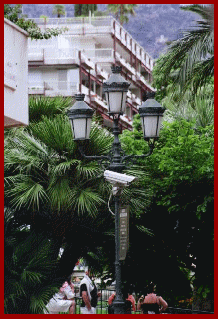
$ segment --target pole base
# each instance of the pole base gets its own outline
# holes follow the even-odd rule
[[[124,301],[120,300],[116,300],[116,298],[113,303],[114,310],[114,314],[125,314],[125,305]]]

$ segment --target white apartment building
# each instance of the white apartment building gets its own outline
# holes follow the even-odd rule
[[[28,45],[28,33],[4,17],[4,127],[14,127],[19,126],[28,125],[29,121],[28,100],[28,51],[27,53]]]
[[[67,27],[68,31],[58,36],[48,40],[33,40],[29,39],[28,50],[28,86],[30,95],[58,96],[56,95],[71,96],[77,93],[84,93],[86,96],[85,100],[88,105],[95,109],[97,113],[101,115],[106,126],[111,126],[112,122],[107,112],[107,106],[102,88],[104,80],[108,79],[111,73],[111,66],[114,65],[122,66],[122,76],[131,83],[127,97],[127,106],[126,113],[120,119],[120,125],[121,129],[127,128],[132,129],[132,116],[138,112],[138,108],[142,103],[143,96],[148,92],[155,90],[151,87],[153,60],[149,55],[115,19],[111,16],[101,17],[94,17],[90,16],[85,18],[78,17],[70,18],[50,18],[46,21],[43,19],[34,19],[41,29],[60,27]]]

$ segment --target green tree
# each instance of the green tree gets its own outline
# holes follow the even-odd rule
[[[83,5],[79,4],[74,4],[74,16],[76,17],[81,16],[81,6]]]
[[[64,251],[58,263],[54,276],[61,277],[68,275],[79,258],[98,245],[100,239],[106,242],[108,229],[114,229],[113,216],[108,212],[107,204],[111,188],[109,184],[104,182],[102,168],[95,162],[88,162],[82,158],[73,139],[69,121],[64,112],[65,107],[61,107],[61,102],[53,103],[53,112],[51,112],[51,103],[45,103],[43,108],[43,97],[39,103],[34,99],[30,104],[30,126],[24,129],[13,130],[6,134],[5,143],[5,205],[15,210],[17,219],[23,221],[38,233],[45,234],[53,246],[53,258],[57,259],[60,248],[64,247]],[[86,153],[90,155],[107,153],[110,149],[113,138],[106,130],[101,128],[93,122],[90,141],[85,147]],[[148,193],[141,188],[140,183],[131,187],[123,193],[123,200],[131,205],[133,214],[143,209]],[[34,117],[41,108],[41,116]],[[136,170],[133,174],[137,174]]]
[[[74,4],[74,15],[75,17],[82,16],[89,16],[89,12],[90,10],[92,14],[93,13],[98,10],[97,4]]]
[[[144,186],[152,188],[153,198],[151,205],[146,208],[146,212],[142,225],[146,225],[158,238],[153,240],[154,250],[161,248],[163,253],[160,258],[163,264],[166,259],[163,254],[169,256],[174,263],[183,270],[193,271],[195,274],[193,278],[193,284],[196,290],[196,299],[201,302],[201,309],[205,311],[204,306],[206,300],[213,301],[213,211],[214,195],[213,191],[214,183],[214,126],[210,125],[203,128],[199,126],[197,128],[195,123],[182,119],[171,122],[165,122],[160,134],[160,138],[156,145],[154,152],[147,160],[146,171],[150,178],[150,184]],[[136,116],[133,132],[125,130],[122,137],[127,152],[137,154],[144,153],[145,149],[144,145],[139,138],[142,133],[140,129],[140,123]],[[149,260],[155,259],[155,253],[153,257],[151,254]],[[207,266],[204,261],[206,255],[207,256]],[[192,266],[196,264],[196,269]],[[144,253],[146,258],[146,250]]]
[[[86,16],[88,16],[89,12],[89,4],[83,4],[81,8],[81,15]]]
[[[61,4],[55,4],[53,8],[52,14],[54,15],[58,15],[57,16],[59,19],[60,17],[65,15],[66,14],[65,10],[65,6]]]
[[[164,117],[170,121],[177,119],[185,119],[192,122],[193,120],[197,121],[195,123],[196,127],[205,127],[214,123],[214,86],[211,80],[211,84],[205,85],[205,87],[199,88],[197,94],[195,95],[189,90],[184,94],[182,99],[180,99],[180,92],[178,87],[178,91],[174,91],[173,97],[172,99],[171,89],[169,89],[167,96],[161,100],[161,104],[167,108],[167,110]]]
[[[52,37],[53,36],[57,36],[62,33],[68,30],[67,28],[47,28],[45,32],[42,32],[35,22],[32,20],[26,20],[26,15],[22,15],[22,6],[21,4],[17,4],[13,6],[9,4],[4,4],[4,17],[6,18],[17,25],[21,28],[29,33],[29,37],[32,39],[48,39]]]
[[[55,266],[55,262],[51,258],[51,251],[52,247],[47,238],[30,230],[25,223],[17,222],[13,212],[9,209],[5,209],[4,216],[4,234],[5,250],[4,261],[5,265],[4,270],[4,275],[5,279],[4,284],[4,314],[16,314],[20,313],[27,314],[32,314],[43,313],[43,310],[48,301],[54,293],[58,291],[58,287],[61,282],[55,279],[48,284],[48,281]]]
[[[137,6],[137,4],[108,4],[107,8],[111,13],[115,14],[115,18],[118,19],[122,26],[124,23],[128,23],[129,17],[127,16],[131,15],[135,15],[135,11],[134,10]]]
[[[46,24],[48,20],[48,16],[42,15],[39,16],[41,17],[39,18],[44,19],[44,23]]]
[[[42,15],[39,17],[44,20],[45,29],[46,29],[46,25],[48,21],[48,16]]]
[[[213,5],[204,6],[204,5],[195,4],[181,8],[184,10],[193,12],[199,14],[202,20],[197,21],[198,27],[192,30],[184,31],[183,36],[177,40],[172,41],[169,46],[167,52],[160,60],[158,64],[159,68],[159,71],[164,79],[163,84],[171,78],[174,84],[179,84],[180,88],[184,93],[189,87],[196,93],[198,88],[204,85],[213,77],[214,73],[214,12]]]

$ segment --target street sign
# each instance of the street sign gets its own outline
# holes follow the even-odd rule
[[[120,248],[120,260],[125,260],[126,256],[129,246],[129,206],[121,206],[119,210],[119,222]]]

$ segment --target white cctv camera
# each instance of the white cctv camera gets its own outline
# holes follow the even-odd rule
[[[127,186],[132,182],[137,179],[135,176],[128,175],[115,172],[114,171],[106,170],[104,173],[104,175],[105,179],[111,183],[115,186]]]

